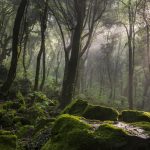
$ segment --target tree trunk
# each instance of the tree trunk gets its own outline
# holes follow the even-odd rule
[[[46,68],[45,70],[45,33],[47,26],[47,1],[46,1],[44,6],[44,10],[42,15],[41,16],[41,47],[37,57],[37,62],[36,71],[35,80],[34,89],[35,91],[38,90],[39,86],[39,77],[40,71],[41,59],[43,53],[43,74],[42,81],[40,86],[40,90],[42,90],[45,82],[45,74],[46,76],[45,72]]]
[[[8,91],[12,84],[15,78],[16,74],[17,65],[20,52],[19,51],[18,45],[19,41],[19,33],[21,25],[21,24],[23,17],[28,1],[26,0],[22,0],[19,6],[15,20],[13,31],[13,35],[12,48],[12,54],[11,63],[9,71],[7,78],[7,80],[6,80],[1,88],[1,92],[6,93]]]
[[[74,30],[74,36],[73,34],[72,44],[71,55],[67,65],[67,71],[65,71],[66,77],[64,79],[63,83],[61,99],[61,103],[60,107],[63,108],[70,103],[72,99],[75,86],[76,77],[78,65],[79,59],[80,47],[81,37],[83,25],[84,16],[85,12],[85,1],[78,2],[80,1],[78,0],[74,0],[77,16],[77,24]]]

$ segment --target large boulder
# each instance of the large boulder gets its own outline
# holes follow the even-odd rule
[[[101,106],[97,106],[88,104],[88,102],[86,101],[81,100],[79,99],[80,100],[75,100],[67,106],[66,107],[62,112],[64,114],[69,114],[73,115],[82,116],[88,119],[101,120],[101,121],[108,120],[117,120],[119,115],[118,111],[112,108]]]
[[[120,119],[125,122],[131,122],[129,123],[134,122],[139,122],[143,121],[150,122],[150,112],[139,111],[133,110],[126,110],[122,111],[122,112],[120,116]]]
[[[73,116],[68,114],[64,114],[59,117],[55,122],[53,126],[51,134],[51,138],[48,141],[42,148],[42,150],[121,150],[149,150],[150,146],[150,141],[149,139],[145,139],[137,136],[132,135],[127,131],[112,124],[105,123],[99,122],[96,126],[94,121],[93,123],[94,124],[87,122],[91,120],[87,120],[81,117]]]
[[[83,114],[83,118],[84,117],[88,119],[100,120],[102,121],[109,120],[114,121],[118,120],[119,113],[118,112],[118,111],[112,108],[100,106],[89,105],[86,109]]]

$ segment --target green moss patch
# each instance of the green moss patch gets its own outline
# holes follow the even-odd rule
[[[143,129],[150,135],[150,122],[134,122],[136,123],[132,123],[130,124],[136,127],[139,127]]]
[[[145,121],[146,122],[150,122],[150,112],[139,111],[131,110],[125,110],[124,112],[123,110],[120,116],[120,119],[123,121],[131,123],[134,122],[140,122]]]
[[[98,106],[89,105],[86,109],[83,115],[83,117],[87,118],[88,119],[100,120],[102,121],[107,120],[116,121],[118,119],[118,115],[119,115],[118,111],[112,108],[111,108],[106,107]]]
[[[83,113],[88,105],[87,101],[79,100],[75,100],[67,106],[63,111],[62,113],[66,114],[67,112],[67,114],[76,115],[82,116]]]
[[[59,117],[55,122],[52,128],[51,137],[48,141],[42,148],[42,150],[93,150],[110,150],[112,149],[117,150],[138,149],[140,148],[146,150],[145,148],[149,148],[149,141],[137,137],[129,134],[128,132],[121,128],[115,126],[115,125],[107,123],[100,124],[98,128],[93,128],[92,125],[87,122],[83,121],[86,119],[80,117],[64,114]]]
[[[0,149],[3,150],[16,150],[17,142],[17,137],[16,136],[11,134],[11,132],[3,130],[0,130]]]

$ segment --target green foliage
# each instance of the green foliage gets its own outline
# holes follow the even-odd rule
[[[45,105],[54,106],[55,104],[53,101],[48,98],[45,94],[41,92],[35,92],[37,91],[34,92],[29,94],[29,98],[36,103],[39,103]]]
[[[25,99],[21,92],[19,91],[16,96],[17,99],[19,103],[25,106]]]
[[[17,137],[10,132],[9,131],[1,130],[0,131],[0,149],[3,150],[16,150],[17,142]]]
[[[111,120],[113,121],[118,120],[118,115],[119,115],[118,111],[112,108],[105,107],[99,106],[89,105],[86,109],[83,115],[83,117],[87,118],[88,119],[100,120],[102,121],[107,120]]]
[[[35,130],[38,131],[42,129],[47,126],[48,126],[53,122],[55,121],[55,118],[50,118],[52,119],[48,118],[38,118],[40,119],[36,120]]]
[[[21,123],[21,125],[28,125],[32,123],[28,120],[28,118],[23,117],[19,116],[15,116],[13,120],[14,124]]]
[[[26,125],[21,127],[20,127],[18,131],[17,130],[17,134],[18,138],[24,138],[31,137],[34,131],[34,126],[30,125]]]
[[[10,110],[11,109],[15,109],[16,110],[20,108],[21,106],[22,105],[18,102],[9,101],[7,102],[3,105],[3,109]]]
[[[0,121],[1,125],[3,128],[8,127],[12,127],[13,125],[13,120],[16,114],[16,111],[13,110],[13,111],[0,110]]]
[[[28,120],[32,123],[30,124],[34,124],[36,121],[36,119],[46,117],[47,114],[44,112],[44,110],[39,107],[35,104],[34,105],[30,107],[25,110],[24,114],[23,115],[22,113],[23,117],[28,118]]]
[[[120,116],[120,118],[122,121],[129,122],[142,122],[143,121],[150,122],[150,113],[148,112],[141,111],[131,110],[125,110],[124,112],[123,110]]]

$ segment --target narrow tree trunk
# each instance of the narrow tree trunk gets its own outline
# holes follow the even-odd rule
[[[43,74],[42,81],[40,86],[40,90],[42,90],[45,82],[45,33],[47,26],[47,0],[45,3],[45,7],[42,15],[41,16],[41,45],[40,50],[38,54],[37,59],[36,71],[35,80],[34,89],[35,91],[38,90],[39,86],[39,76],[40,72],[41,58],[43,53]]]
[[[23,17],[27,4],[27,0],[22,0],[19,6],[15,20],[13,31],[13,35],[12,48],[12,54],[11,63],[9,71],[7,78],[7,80],[6,80],[1,88],[1,92],[5,92],[4,93],[8,91],[12,84],[15,78],[16,74],[17,65],[20,52],[19,54],[19,50],[18,48],[19,38],[19,33],[21,25],[21,24]]]

